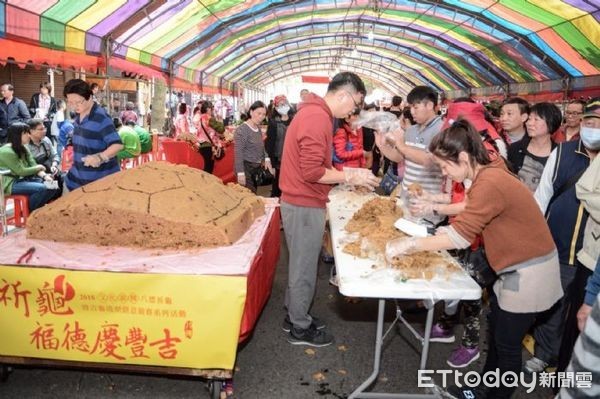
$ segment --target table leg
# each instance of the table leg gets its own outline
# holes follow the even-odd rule
[[[377,377],[379,372],[381,356],[381,350],[383,342],[383,328],[385,305],[385,299],[379,299],[378,310],[378,315],[376,331],[376,340],[373,370],[372,374],[349,396],[349,399],[359,398],[361,393],[372,384]]]
[[[440,397],[434,393],[430,394],[415,394],[364,392],[375,380],[379,373],[381,358],[381,350],[383,343],[383,330],[385,303],[385,299],[379,299],[376,335],[376,342],[373,369],[372,373],[347,399],[366,398],[391,398],[414,399],[436,398]],[[428,308],[424,337],[422,341],[423,349],[421,354],[420,369],[425,369],[428,357],[430,333],[433,322],[434,308],[433,303]]]
[[[430,341],[430,335],[433,322],[434,310],[434,306],[429,307],[426,319],[425,329],[422,343],[423,347],[421,355],[420,369],[425,371],[428,358],[429,347]]]

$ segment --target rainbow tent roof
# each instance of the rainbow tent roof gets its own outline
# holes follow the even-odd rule
[[[113,58],[126,60],[194,82],[230,84],[236,82],[259,86],[286,76],[311,70],[352,70],[401,93],[418,84],[426,84],[445,90],[551,80],[600,74],[600,3],[595,0],[446,0],[440,1],[304,0],[217,0],[0,0],[0,37],[73,53],[100,56],[109,48]]]

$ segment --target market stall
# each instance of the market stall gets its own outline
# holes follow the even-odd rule
[[[279,209],[276,201],[266,200],[265,215],[257,218],[245,234],[232,245],[209,249],[169,250],[134,249],[121,247],[99,247],[87,244],[60,243],[26,238],[26,231],[12,234],[0,242],[0,350],[0,363],[79,367],[201,376],[222,379],[231,377],[235,362],[237,345],[249,336],[270,293],[279,251]],[[2,375],[6,377],[6,366],[1,366]]]
[[[373,372],[348,398],[389,398],[416,397],[412,394],[364,393],[378,376],[384,337],[383,331],[385,302],[391,299],[406,299],[423,300],[428,310],[423,337],[403,318],[402,313],[398,307],[396,318],[385,334],[390,331],[393,325],[398,322],[403,322],[422,344],[420,369],[426,369],[429,346],[429,337],[432,325],[435,302],[442,300],[450,301],[479,299],[481,295],[481,289],[458,264],[451,272],[436,275],[432,278],[407,278],[398,271],[381,265],[380,261],[354,256],[344,251],[345,245],[352,241],[351,235],[344,228],[356,211],[366,202],[375,197],[375,194],[359,194],[339,187],[330,193],[328,211],[339,289],[342,294],[351,297],[360,297],[379,298]],[[443,254],[449,262],[453,262],[449,255]],[[419,395],[419,397],[438,397],[434,395]]]

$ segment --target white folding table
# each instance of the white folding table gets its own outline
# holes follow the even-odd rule
[[[364,392],[375,380],[379,372],[383,340],[396,322],[402,321],[422,344],[420,369],[426,369],[429,347],[429,339],[433,320],[434,306],[437,301],[478,300],[481,296],[481,288],[462,269],[445,277],[436,277],[432,280],[416,279],[405,280],[401,279],[398,272],[387,268],[373,269],[374,261],[353,256],[342,251],[345,244],[349,239],[349,234],[343,229],[354,213],[368,200],[374,197],[374,194],[359,194],[347,191],[342,188],[335,188],[329,195],[328,211],[335,262],[337,270],[339,289],[343,295],[351,297],[360,297],[379,298],[374,361],[373,372],[348,398],[423,398],[436,397],[436,394],[400,394]],[[398,308],[396,318],[384,335],[383,331],[385,303],[389,299],[400,299],[423,300],[428,309],[423,337],[406,321]]]

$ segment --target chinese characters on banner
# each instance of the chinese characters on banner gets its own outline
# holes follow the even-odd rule
[[[237,276],[209,276],[169,275],[80,271],[43,268],[27,268],[27,273],[22,273],[23,267],[0,266],[0,324],[9,327],[0,330],[0,354],[4,355],[98,362],[202,368],[233,368],[240,324],[246,291],[246,278]]]

